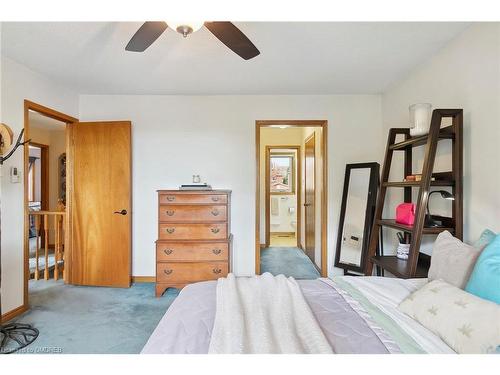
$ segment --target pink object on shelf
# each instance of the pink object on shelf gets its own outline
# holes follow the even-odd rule
[[[396,208],[396,222],[398,223],[412,226],[414,224],[415,218],[415,204],[411,203],[400,203]]]

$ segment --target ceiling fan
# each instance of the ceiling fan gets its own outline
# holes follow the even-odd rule
[[[171,23],[171,27],[181,34],[185,37],[204,26],[216,37],[230,49],[244,59],[248,60],[260,54],[260,52],[250,40],[231,22],[202,22],[198,23]],[[144,51],[157,40],[160,35],[169,27],[166,22],[145,22],[132,37],[125,48],[126,51],[140,52]]]

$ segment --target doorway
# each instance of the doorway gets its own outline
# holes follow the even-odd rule
[[[316,278],[327,274],[326,238],[327,216],[327,121],[305,120],[286,121],[276,120],[256,120],[256,161],[257,165],[256,188],[256,247],[255,251],[256,267],[256,274],[267,272],[303,279]]]
[[[301,193],[302,182],[301,153],[301,147],[296,145],[280,145],[272,146],[266,145],[265,191],[266,189],[265,208],[266,215],[265,226],[265,247],[300,247],[301,241],[301,210],[298,209],[301,205],[302,198]]]
[[[24,120],[25,138],[32,141],[24,145],[24,155],[25,218],[24,229],[24,307],[28,307],[30,284],[34,280],[64,279],[64,283],[91,286],[129,287],[131,279],[131,123],[127,121],[81,122],[77,119],[36,103],[24,100]],[[39,153],[40,164],[43,157],[47,161],[45,171],[48,187],[40,190],[40,196],[49,196],[35,201],[35,189],[38,185],[43,186],[42,180],[37,182],[37,172],[30,173],[35,155],[30,158],[30,145],[33,153]],[[53,133],[58,127],[57,138]]]
[[[43,282],[50,279],[65,279],[66,270],[70,267],[66,261],[68,230],[66,232],[68,207],[66,197],[69,191],[66,182],[66,155],[69,149],[67,130],[77,119],[25,99],[24,106],[24,117],[25,138],[30,141],[25,146],[24,186],[25,190],[24,282],[24,305],[28,306],[28,295],[41,287]]]

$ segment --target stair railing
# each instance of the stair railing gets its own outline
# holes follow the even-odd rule
[[[52,266],[49,261],[50,248],[49,239],[50,232],[54,233],[54,244],[53,242],[54,254],[53,277],[57,281],[62,273],[64,279],[64,250],[65,246],[64,225],[65,211],[30,211],[29,214],[34,220],[36,242],[35,255],[35,268],[33,278],[39,280],[42,272],[40,269],[40,257],[44,258],[43,277],[44,280],[49,280]],[[50,229],[50,220],[54,224]]]

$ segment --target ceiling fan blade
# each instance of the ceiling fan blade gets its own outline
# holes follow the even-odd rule
[[[260,54],[260,52],[250,40],[231,22],[205,22],[205,25],[211,33],[215,36],[230,49],[244,59],[248,60]]]
[[[151,44],[155,42],[158,38],[168,27],[167,22],[145,22],[138,30],[133,36],[125,48],[125,50],[129,51],[138,52],[142,52],[146,50]]]

